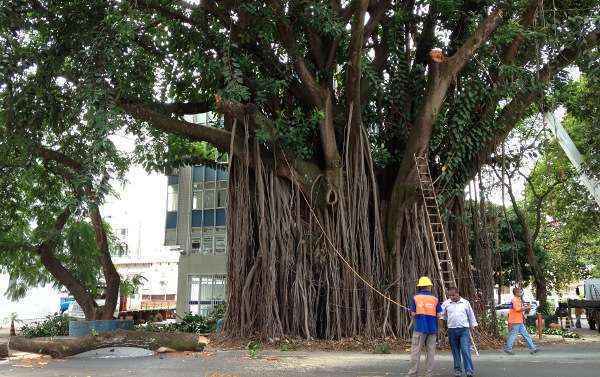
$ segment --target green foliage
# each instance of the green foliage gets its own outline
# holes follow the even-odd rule
[[[388,343],[384,342],[376,345],[374,351],[372,351],[376,354],[390,354],[391,352],[390,347]]]
[[[262,344],[260,341],[256,340],[254,341],[250,341],[247,346],[248,356],[251,358],[257,358],[262,348]]]
[[[548,335],[556,335],[564,337],[562,338],[566,338],[577,339],[582,337],[579,334],[572,331],[566,329],[545,327],[542,332],[543,334]],[[537,334],[537,328],[534,326],[527,326],[527,331],[531,334]]]
[[[137,292],[140,286],[142,286],[147,279],[141,274],[137,274],[129,278],[121,279],[119,289],[121,297],[127,297],[132,295]]]
[[[48,315],[44,321],[31,323],[22,325],[20,331],[22,335],[29,338],[41,337],[68,336],[69,319],[66,315]]]

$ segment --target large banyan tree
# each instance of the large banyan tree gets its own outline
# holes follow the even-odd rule
[[[569,79],[564,69],[578,64],[585,71],[598,64],[597,1],[586,1],[376,0],[258,1],[84,0],[76,1],[2,1],[2,38],[17,41],[21,48],[10,59],[20,75],[43,75],[58,91],[72,91],[89,100],[84,109],[113,114],[107,127],[138,135],[138,154],[149,167],[204,160],[208,155],[205,143],[230,156],[228,303],[225,331],[232,336],[264,335],[332,338],[407,334],[409,321],[404,310],[369,288],[365,281],[397,302],[405,305],[420,274],[430,274],[440,286],[417,184],[414,155],[426,155],[449,214],[447,226],[459,287],[472,293],[466,230],[462,220],[464,188],[481,166],[487,164],[512,128],[528,116],[551,106],[543,100],[550,89]],[[190,123],[182,116],[206,112],[219,113],[223,121],[211,126]],[[64,135],[57,134],[56,149]]]

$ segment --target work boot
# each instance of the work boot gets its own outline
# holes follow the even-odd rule
[[[531,355],[535,354],[539,352],[539,348],[534,348],[536,349],[530,350],[530,354],[533,354]]]
[[[514,355],[514,352],[511,350],[503,349],[504,353],[505,353],[509,355]]]

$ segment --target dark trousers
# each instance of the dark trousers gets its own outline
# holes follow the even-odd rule
[[[463,372],[463,367],[467,376],[470,376],[474,374],[474,369],[471,354],[471,340],[469,328],[448,328],[448,335],[454,361],[454,369],[455,375],[460,376]]]

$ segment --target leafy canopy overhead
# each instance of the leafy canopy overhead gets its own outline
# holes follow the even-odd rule
[[[14,112],[24,136],[82,156],[92,156],[112,148],[107,137],[118,130],[139,136],[138,160],[153,168],[187,161],[194,154],[210,158],[208,150],[184,144],[203,140],[225,153],[230,148],[232,120],[249,118],[264,154],[276,156],[283,152],[308,164],[294,164],[296,169],[309,166],[327,170],[339,165],[339,157],[354,139],[346,137],[348,122],[367,131],[382,187],[391,184],[399,168],[402,175],[413,153],[428,147],[433,161],[448,167],[447,181],[460,188],[477,165],[484,163],[515,124],[533,111],[543,109],[545,89],[569,80],[562,70],[573,63],[586,73],[597,69],[597,1],[561,1],[548,5],[541,1],[300,1],[174,1],[150,0],[122,1],[10,1],[0,13],[4,82],[1,88],[3,97],[13,96],[12,105],[24,107]],[[220,129],[197,126],[181,120],[181,115],[212,111],[226,114]],[[431,62],[430,50],[440,48],[443,54]],[[82,151],[81,138],[94,142]]]

